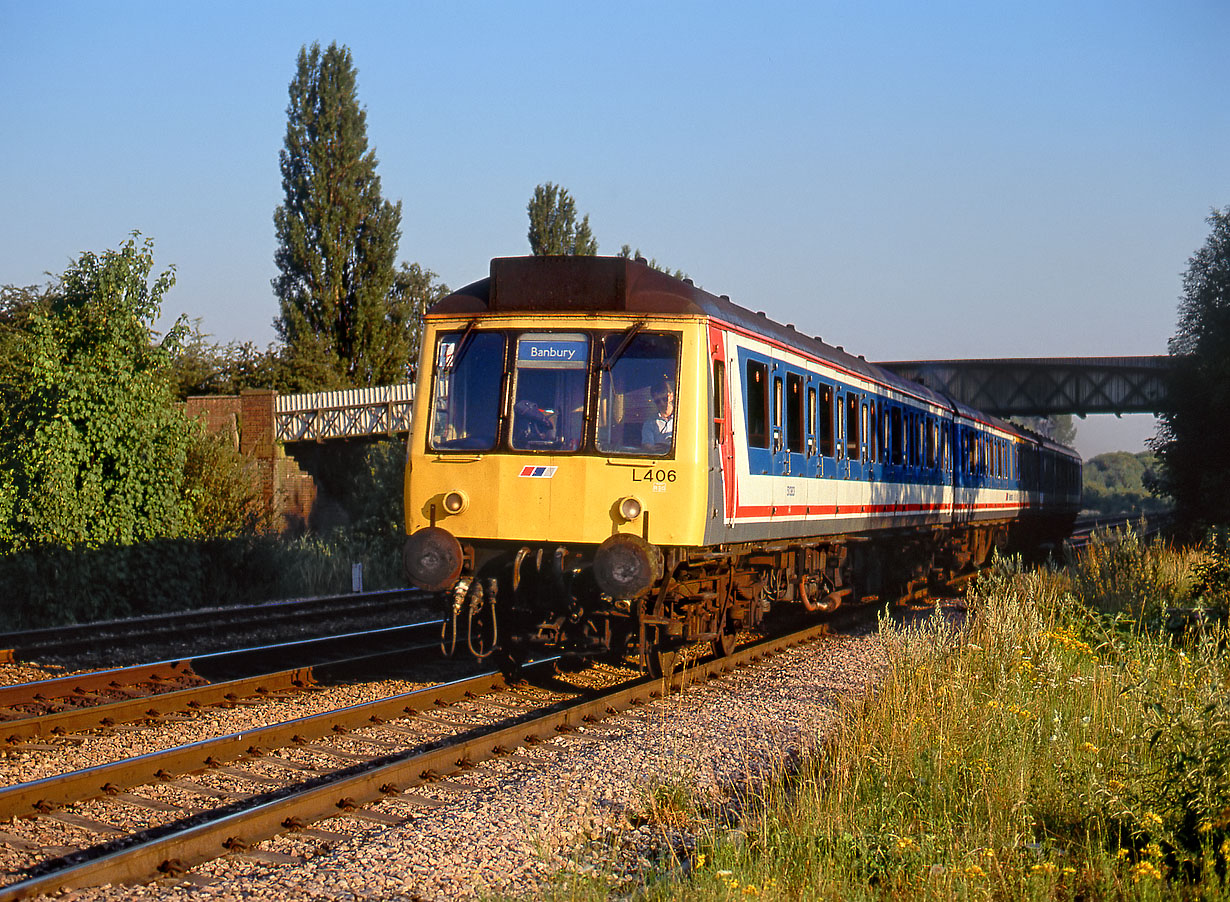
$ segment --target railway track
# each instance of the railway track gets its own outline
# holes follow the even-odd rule
[[[238,703],[244,699],[292,691],[361,670],[405,662],[405,657],[436,646],[441,624],[439,620],[214,653],[191,658],[68,675],[34,682],[0,686],[0,741],[10,745],[138,721],[170,721],[205,706]]]
[[[302,632],[333,622],[383,618],[387,622],[404,620],[407,607],[414,607],[425,596],[417,590],[399,589],[199,610],[0,633],[0,663],[78,657],[85,653],[101,651],[114,655],[117,649],[135,646],[191,642],[198,645],[201,639],[220,634],[293,629]]]
[[[1139,515],[1125,516],[1078,518],[1073,527],[1072,533],[1065,543],[1066,547],[1074,551],[1079,551],[1088,545],[1095,533],[1108,534],[1117,530],[1134,529],[1142,539],[1159,535],[1170,525],[1172,518],[1170,514],[1164,513],[1147,516]]]
[[[524,673],[534,681],[511,686],[502,675],[492,673],[139,756],[0,790],[1,843],[11,851],[6,869],[10,882],[0,888],[0,901],[105,883],[140,882],[181,874],[200,862],[230,854],[244,854],[265,839],[289,831],[309,842],[329,836],[315,824],[332,816],[388,823],[397,821],[374,805],[391,796],[414,802],[416,786],[475,768],[478,764],[720,675],[827,632],[831,625],[822,623],[784,636],[757,641],[724,658],[699,661],[664,681],[638,677],[597,690],[579,690],[550,675],[551,661],[530,665]]]

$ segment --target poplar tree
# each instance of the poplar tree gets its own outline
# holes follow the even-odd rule
[[[549,182],[537,186],[527,208],[530,222],[528,236],[532,254],[537,256],[558,255],[596,255],[598,246],[591,232],[587,215],[578,223],[576,217],[576,203],[566,189]]]
[[[272,282],[282,310],[274,325],[286,346],[284,382],[289,389],[310,390],[372,385],[404,380],[412,364],[411,351],[417,340],[419,320],[414,311],[405,309],[404,292],[396,291],[395,259],[400,235],[401,206],[382,199],[375,152],[367,146],[366,113],[357,100],[357,74],[349,49],[333,43],[324,51],[315,43],[299,52],[296,74],[289,87],[288,124],[280,161],[285,201],[273,214],[279,246],[274,257],[280,274]]]

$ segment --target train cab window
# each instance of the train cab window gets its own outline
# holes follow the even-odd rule
[[[499,422],[500,390],[504,367],[505,336],[498,332],[468,331],[441,334],[436,349],[429,444],[433,451],[489,451],[495,447]]]
[[[786,380],[786,416],[785,420],[786,430],[786,446],[789,451],[799,453],[804,452],[803,405],[803,387],[802,376],[788,372]]]
[[[556,452],[569,452],[579,450],[583,434],[589,355],[589,337],[582,333],[528,333],[518,338],[513,386],[514,399],[512,412],[510,446],[516,450],[548,450]]]
[[[625,332],[608,334],[601,339],[596,439],[599,452],[645,456],[662,456],[671,453],[674,436],[675,411],[682,400],[677,396],[679,357],[679,335],[674,333],[638,332],[630,336]],[[715,381],[715,395],[720,394]]]
[[[819,394],[819,429],[820,454],[827,457],[834,457],[834,419],[833,392],[832,388],[826,385],[822,385]]]
[[[847,394],[847,414],[846,418],[847,432],[846,453],[848,459],[855,460],[859,459],[859,428],[860,424],[859,401],[858,396],[851,392]]]
[[[747,429],[747,440],[750,447],[767,448],[769,444],[768,411],[768,373],[766,364],[748,360],[746,367]]]

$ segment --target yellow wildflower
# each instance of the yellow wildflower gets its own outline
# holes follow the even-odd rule
[[[978,864],[971,864],[965,868],[964,872],[966,876],[970,878],[985,877],[986,873]]]
[[[1154,879],[1162,879],[1162,874],[1156,865],[1149,861],[1145,860],[1139,862],[1131,868],[1132,879],[1134,883],[1138,882],[1145,877],[1150,877]]]
[[[1092,754],[1096,754],[1101,750],[1091,742],[1085,742],[1082,746],[1083,750]]]

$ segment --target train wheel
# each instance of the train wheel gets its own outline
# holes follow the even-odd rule
[[[649,676],[655,679],[664,678],[673,674],[679,663],[679,652],[677,648],[670,648],[654,647],[647,652],[647,668]]]
[[[712,641],[713,654],[718,657],[725,657],[730,655],[734,650],[736,643],[736,632],[730,622],[728,614],[724,612],[719,621],[718,634]]]

